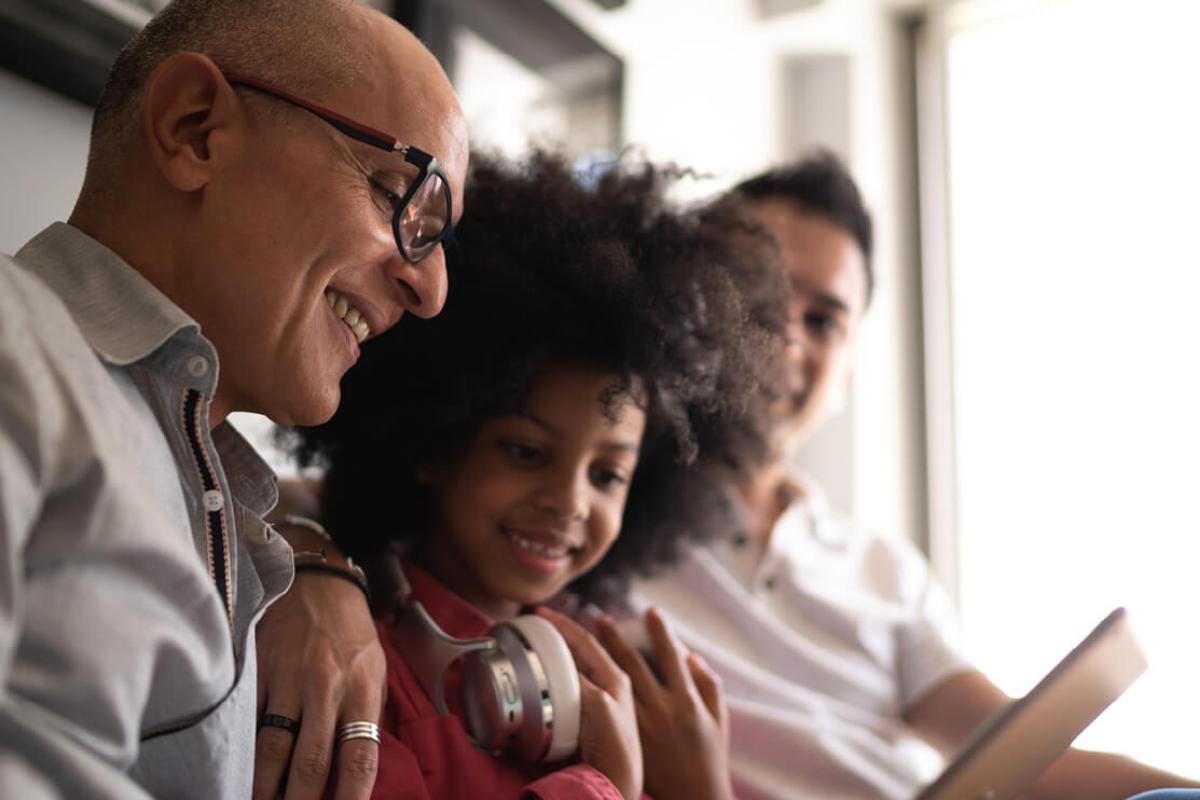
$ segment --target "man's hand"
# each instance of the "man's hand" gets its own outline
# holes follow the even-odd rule
[[[683,799],[692,800],[729,800],[732,796],[729,762],[729,720],[718,677],[699,656],[689,653],[671,632],[657,611],[649,609],[645,619],[661,681],[640,654],[622,638],[609,618],[601,617],[597,622],[598,637],[620,667],[629,675],[636,703],[638,728],[644,756],[646,791],[657,800]]]
[[[579,673],[581,688],[580,759],[608,777],[626,800],[636,800],[641,796],[643,779],[642,754],[638,736],[636,716],[629,678],[614,662],[595,638],[571,619],[543,606],[536,613],[554,624],[566,642],[575,660]]]
[[[323,797],[332,772],[335,800],[364,800],[370,796],[378,766],[378,744],[361,738],[334,747],[335,732],[344,724],[356,721],[379,722],[385,697],[386,663],[364,595],[353,583],[329,574],[299,572],[291,589],[268,610],[258,628],[258,713],[281,715],[301,722],[298,736],[278,727],[262,726],[258,734],[253,792],[254,800],[275,800],[286,779],[286,800],[314,800]],[[332,549],[331,543],[305,538],[305,532],[289,530],[285,534],[297,550]]]

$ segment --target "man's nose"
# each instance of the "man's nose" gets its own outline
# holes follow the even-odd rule
[[[805,331],[801,321],[793,320],[786,325],[784,347],[785,355],[788,359],[798,363],[808,354],[808,344],[805,337]]]
[[[407,301],[405,310],[422,318],[431,318],[439,314],[444,307],[448,291],[448,278],[445,255],[442,245],[438,245],[417,263],[408,262],[399,252],[388,263],[387,270],[390,277],[402,284]]]

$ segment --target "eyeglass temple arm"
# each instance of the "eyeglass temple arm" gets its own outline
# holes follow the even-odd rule
[[[232,75],[226,77],[230,85],[239,85],[268,94],[291,104],[317,116],[344,134],[358,141],[384,150],[404,152],[407,148],[399,145],[395,137],[361,124],[356,123],[333,111],[260,81],[240,76]]]

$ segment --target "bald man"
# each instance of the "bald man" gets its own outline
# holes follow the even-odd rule
[[[287,425],[323,422],[338,406],[340,377],[357,361],[360,345],[408,313],[431,317],[442,308],[447,286],[441,238],[459,216],[468,149],[464,124],[447,79],[428,52],[393,20],[346,0],[177,0],[156,17],[118,58],[97,111],[84,187],[71,218],[40,233],[14,257],[0,260],[0,797],[241,798],[251,795],[258,702],[270,703],[271,683],[257,684],[254,625],[293,578],[292,549],[261,520],[275,501],[274,475],[224,420],[232,410],[256,411]],[[337,797],[366,796],[374,770],[369,726],[336,733],[334,725],[378,720],[378,693],[361,704],[314,715],[325,745],[303,755],[298,770],[323,782],[331,762],[358,780],[338,782]],[[287,787],[292,797],[321,791],[315,780]],[[273,719],[269,723],[291,736],[293,720]]]

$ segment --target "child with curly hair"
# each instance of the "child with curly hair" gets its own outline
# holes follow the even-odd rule
[[[567,590],[583,602],[603,604],[620,594],[632,574],[669,562],[685,538],[704,540],[725,523],[719,470],[745,462],[762,443],[748,420],[778,346],[787,292],[754,245],[754,231],[733,202],[682,212],[663,198],[669,176],[649,166],[616,166],[595,180],[581,181],[562,159],[541,152],[518,164],[475,158],[450,270],[453,288],[443,315],[432,321],[406,319],[363,350],[359,365],[344,381],[341,407],[330,423],[295,433],[294,450],[301,463],[326,466],[320,514],[339,548],[359,560],[386,562],[385,548],[400,545],[407,603],[419,604],[442,635],[472,641]],[[567,616],[538,607],[564,639],[579,671],[579,752],[566,766],[545,762],[546,741],[523,744],[524,758],[500,752],[507,742],[473,743],[461,719],[472,714],[455,690],[466,680],[454,664],[444,676],[444,704],[432,696],[410,642],[411,612],[384,609],[376,624],[388,663],[388,692],[375,797],[638,797],[644,787],[658,799],[729,797],[726,722],[718,683],[707,666],[681,648],[654,611],[646,616],[658,674],[600,616],[594,637]],[[652,737],[660,751],[643,753],[639,725],[675,726],[677,735]],[[694,764],[683,778],[657,769],[678,755]]]

